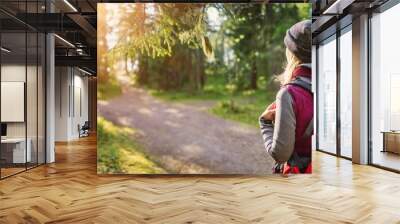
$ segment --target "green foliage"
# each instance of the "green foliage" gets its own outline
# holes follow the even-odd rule
[[[222,101],[212,108],[211,107],[210,112],[214,114],[223,118],[233,120],[254,126],[258,127],[258,119],[260,115],[265,109],[267,105],[274,101],[274,97],[273,94],[269,94],[264,90],[257,90],[255,91],[247,91],[240,95],[234,96],[228,100]]]
[[[211,58],[213,54],[212,48],[209,38],[205,36],[203,36],[202,39],[202,46],[204,54],[208,57]]]
[[[225,84],[223,76],[214,75],[216,76],[209,76],[206,84],[203,89],[194,92],[190,92],[183,90],[168,90],[168,91],[157,89],[148,89],[152,95],[167,101],[178,101],[182,102],[183,101],[204,100],[208,101],[209,100],[221,100],[228,99],[232,92]]]
[[[123,4],[116,14],[120,22],[115,28],[119,38],[111,53],[112,63],[128,59],[137,62],[137,67],[132,74],[137,85],[150,89],[154,95],[169,100],[213,100],[219,102],[212,112],[221,116],[253,124],[269,102],[276,91],[276,85],[273,80],[275,75],[281,73],[286,61],[283,40],[288,28],[299,21],[310,17],[310,4],[223,4],[219,3],[211,4],[184,4],[168,3],[166,4]],[[217,11],[218,25],[214,25],[210,13],[213,8]]]
[[[177,90],[184,90],[190,92],[194,92],[198,90],[202,87],[201,80],[205,78],[204,69],[204,56],[200,49],[194,49],[188,48],[180,44],[174,46],[174,55],[158,58],[152,58],[144,56],[139,59],[139,68],[135,75],[135,83],[144,86],[155,89],[172,91]]]
[[[109,80],[107,82],[99,81],[98,82],[98,87],[97,96],[99,100],[108,100],[114,97],[116,97],[120,95],[121,93],[121,88],[120,86],[115,79],[111,76]]]
[[[164,4],[121,4],[118,12],[123,15],[119,20],[118,32],[120,37],[117,44],[110,53],[112,58],[117,59],[127,54],[132,58],[139,56],[145,56],[153,58],[171,56],[175,45],[181,44],[194,49],[201,47],[205,32],[204,11],[205,6],[202,4],[183,4],[168,3]],[[213,50],[210,45],[206,45],[204,51],[208,53]],[[151,6],[152,12],[146,12]]]
[[[231,73],[230,82],[234,84],[239,90],[252,89],[256,89],[257,87],[255,80],[262,76],[271,81],[274,75],[280,73],[285,63],[285,48],[283,42],[287,29],[295,23],[304,19],[309,18],[310,12],[310,5],[308,4],[244,4],[225,5],[225,10],[231,12],[226,14],[228,17],[222,25],[223,32],[217,33],[217,39],[225,38],[229,48],[233,50],[234,56],[230,67]],[[221,52],[218,48],[214,52]]]
[[[214,106],[210,108],[209,112],[223,118],[237,121],[254,126],[258,126],[258,116],[265,110],[266,106],[275,100],[274,90],[268,90],[264,88],[261,88],[257,90],[253,90],[239,91],[241,92],[234,91],[230,85],[226,85],[223,76],[214,75],[209,77],[204,89],[195,93],[189,93],[185,91],[170,91],[150,90],[151,94],[164,100],[176,102],[183,102],[202,101],[215,102]],[[261,78],[258,83],[264,83]]]
[[[156,163],[149,158],[143,151],[141,146],[133,139],[134,130],[130,128],[118,126],[100,116],[98,119],[98,159],[97,157],[98,164],[97,169],[98,173],[106,174],[111,173],[124,173],[147,174],[155,174],[166,173],[166,171]]]
[[[285,52],[283,41],[286,31],[290,26],[299,21],[309,17],[310,13],[310,4],[223,4],[219,3],[209,4],[179,4],[175,3],[157,4],[120,4],[116,10],[112,10],[113,16],[119,21],[116,25],[109,28],[109,32],[117,34],[118,40],[116,44],[109,53],[109,58],[111,65],[122,60],[138,61],[138,69],[133,73],[138,84],[152,88],[163,90],[184,90],[192,93],[202,89],[209,75],[215,72],[220,72],[220,67],[224,67],[225,71],[223,75],[227,84],[237,91],[259,88],[257,80],[262,76],[267,80],[266,85],[270,85],[274,75],[281,72],[285,62]],[[219,15],[219,27],[214,27],[210,25],[209,9],[216,9]]]
[[[235,101],[231,99],[227,101],[221,101],[218,105],[218,106],[213,109],[215,109],[219,108],[225,113],[229,113],[236,114],[243,113],[245,112],[247,108],[244,106],[237,105],[237,101],[236,103]]]

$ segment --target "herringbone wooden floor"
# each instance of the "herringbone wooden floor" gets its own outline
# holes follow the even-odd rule
[[[0,223],[153,223],[361,223],[400,223],[400,175],[381,170],[373,167],[353,165],[348,161],[320,153],[314,153],[314,174],[292,176],[288,178],[278,176],[256,177],[236,176],[220,177],[204,176],[175,177],[167,176],[150,177],[136,176],[96,176],[96,143],[94,138],[86,138],[85,140],[57,146],[57,163],[40,167],[22,174],[0,181]]]

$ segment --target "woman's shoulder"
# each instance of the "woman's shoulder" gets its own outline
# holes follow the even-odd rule
[[[276,96],[277,99],[287,98],[291,98],[291,96],[288,86],[285,86],[281,87]]]

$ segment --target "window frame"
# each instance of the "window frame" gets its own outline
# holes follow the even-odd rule
[[[22,23],[22,29],[13,31],[5,30],[0,30],[0,45],[2,45],[2,35],[8,33],[19,33],[25,35],[24,39],[25,45],[25,54],[24,58],[25,62],[25,74],[24,113],[24,125],[25,133],[23,138],[25,139],[25,167],[19,171],[6,175],[2,173],[3,169],[0,165],[0,181],[38,167],[47,163],[47,91],[47,46],[48,42],[47,37],[48,33],[37,29],[21,21],[18,22]],[[33,34],[36,38],[36,46],[35,51],[36,55],[36,59],[34,60],[36,80],[36,90],[34,94],[36,98],[36,121],[34,123],[37,135],[32,138],[36,138],[37,143],[36,148],[36,162],[28,165],[27,159],[28,135],[28,117],[27,102],[28,64],[28,34]],[[42,100],[43,114],[39,116],[39,80],[38,82],[39,71],[38,66],[42,66],[41,72],[43,85]],[[39,162],[39,119],[42,123],[43,127],[43,140],[42,151],[43,155],[41,155],[43,162]],[[0,53],[0,83],[2,78],[1,70],[3,59]],[[41,56],[44,63],[40,64],[39,61],[39,52],[43,53]],[[32,1],[37,4],[36,11],[38,12],[39,8],[38,4],[43,1]],[[25,3],[25,17],[29,13],[27,10],[27,6]],[[17,21],[19,20],[10,13],[9,16]],[[39,49],[39,38],[43,49]],[[1,157],[1,149],[2,147],[0,143],[0,159]],[[46,13],[48,9],[46,6]],[[8,13],[6,11],[2,11]],[[0,109],[1,111],[1,104]]]
[[[367,71],[368,87],[368,106],[367,104],[368,109],[367,113],[368,123],[368,153],[367,151],[368,157],[368,165],[379,168],[385,170],[397,173],[400,173],[400,169],[396,169],[383,165],[378,164],[373,162],[373,143],[372,120],[372,115],[373,117],[372,108],[372,74],[372,39],[373,41],[372,34],[372,22],[373,14],[380,14],[400,4],[400,0],[389,0],[381,5],[373,9],[366,12],[368,16],[368,26],[367,37],[368,41],[367,46],[368,46],[367,61],[368,66]]]
[[[341,129],[340,106],[341,101],[340,92],[341,71],[340,62],[340,37],[348,32],[352,32],[352,17],[349,15],[344,17],[335,24],[330,27],[326,29],[326,33],[321,33],[322,37],[316,44],[316,63],[318,63],[319,57],[319,48],[321,44],[325,44],[331,41],[336,41],[336,80],[336,138],[336,149],[335,153],[330,152],[326,150],[320,148],[319,139],[319,113],[320,109],[318,105],[319,105],[319,87],[320,83],[319,66],[316,66],[316,95],[315,93],[316,101],[316,107],[315,111],[316,123],[316,150],[318,151],[349,160],[352,160],[352,158],[342,155],[341,150]],[[333,28],[337,31],[332,32]]]

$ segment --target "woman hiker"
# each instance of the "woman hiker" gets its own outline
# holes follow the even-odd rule
[[[311,91],[311,20],[306,20],[293,25],[286,33],[284,40],[286,51],[287,65],[281,77],[282,86],[276,97],[276,101],[267,107],[260,117],[259,121],[265,148],[275,161],[274,173],[281,173],[285,174],[292,173],[311,173],[312,169],[311,162],[311,138],[313,130],[313,95]]]

